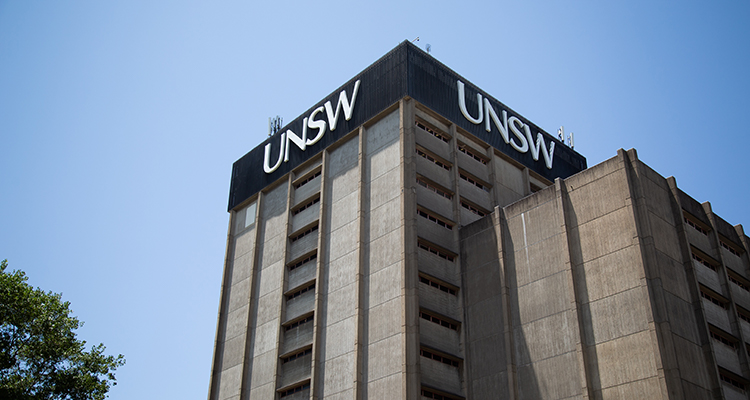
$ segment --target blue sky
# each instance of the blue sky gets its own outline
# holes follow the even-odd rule
[[[418,46],[431,44],[434,57],[553,135],[560,125],[575,133],[576,148],[592,166],[615,155],[618,148],[636,148],[641,159],[664,176],[675,176],[679,187],[699,201],[711,201],[714,212],[732,224],[750,223],[747,151],[750,147],[750,7],[748,1],[706,2],[587,1],[479,2],[454,3],[434,1],[326,2],[70,1],[56,2],[0,0],[0,237],[0,258],[27,272],[33,285],[62,294],[85,325],[78,335],[90,343],[104,342],[111,354],[124,353],[128,363],[117,372],[118,384],[110,393],[110,399],[178,399],[207,397],[228,223],[226,208],[232,164],[266,137],[269,116],[280,115],[289,122],[401,42],[419,37]]]

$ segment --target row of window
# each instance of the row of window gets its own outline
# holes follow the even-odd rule
[[[310,388],[310,384],[309,382],[305,383],[305,384],[288,389],[279,393],[280,397],[285,397],[290,395]]]
[[[717,267],[714,265],[710,263],[694,253],[692,253],[692,259],[707,267],[714,271],[717,271]]]
[[[311,315],[306,318],[295,322],[286,326],[285,325],[285,330],[290,330],[300,326],[308,322],[314,321],[313,320],[313,315]]]
[[[419,241],[418,246],[419,248],[425,250],[442,258],[452,262],[454,261],[454,256],[442,251],[427,244]]]
[[[317,259],[317,253],[313,253],[313,254],[294,264],[289,265],[288,267],[289,271],[291,271],[307,263]]]
[[[303,232],[298,234],[291,238],[291,242],[294,242],[300,239],[305,236],[310,234],[318,230],[318,225],[316,225],[308,229]]]
[[[298,189],[311,181],[321,175],[321,171],[319,170],[305,179],[301,181],[294,184],[294,189]]]
[[[311,354],[311,348],[307,348],[307,349],[294,354],[290,355],[286,357],[282,357],[282,363],[287,363],[294,360],[305,356]]]
[[[452,230],[453,226],[453,225],[442,220],[433,215],[426,212],[420,209],[417,209],[417,214],[422,217],[436,224],[449,230]]]
[[[457,295],[457,291],[454,289],[450,287],[430,279],[424,276],[420,275],[419,280],[420,278],[420,282],[425,284],[436,288],[444,292],[448,293],[452,295]]]
[[[466,209],[475,214],[481,217],[483,217],[488,214],[485,213],[485,212],[462,200],[461,202],[461,206]]]
[[[745,390],[745,384],[744,384],[738,380],[731,377],[722,373],[720,373],[720,377],[722,381],[729,384],[742,391],[743,393]]]
[[[489,192],[490,188],[486,186],[480,182],[474,179],[466,174],[462,173],[459,173],[460,178],[473,185],[487,192]]]
[[[308,208],[309,208],[316,204],[320,202],[320,197],[316,197],[316,198],[310,201],[298,208],[292,211],[292,215],[296,215]]]
[[[420,355],[423,357],[441,362],[448,365],[455,367],[459,367],[459,361],[455,359],[446,357],[432,352],[424,349],[420,349]]]
[[[710,331],[710,335],[712,339],[716,340],[729,347],[736,351],[737,349],[737,344],[736,340],[733,340],[717,333],[713,331]]]
[[[420,318],[424,319],[455,331],[459,330],[457,324],[424,312],[420,311],[419,314]]]
[[[750,291],[750,289],[747,284],[743,283],[743,282],[736,278],[731,274],[728,275],[730,281],[742,289],[746,291]]]
[[[686,217],[684,217],[684,221],[690,226],[702,234],[707,236],[708,234],[707,230],[702,227],[696,223]]]
[[[415,121],[415,125],[425,131],[436,137],[444,142],[448,143],[450,139],[445,135],[430,128],[423,124],[419,121]]]
[[[287,295],[287,300],[289,300],[297,297],[309,291],[313,291],[315,289],[315,285],[313,282],[313,284],[301,289]]]
[[[417,177],[416,180],[419,185],[424,187],[429,190],[447,199],[452,199],[452,194],[439,188],[436,186],[428,182],[424,179],[420,177]]]
[[[741,257],[740,253],[732,247],[731,247],[724,242],[725,241],[720,240],[720,242],[721,246],[727,250],[732,254],[738,257]]]
[[[458,150],[463,153],[486,166],[487,160],[477,154],[470,148],[466,145],[460,144],[458,146]]]
[[[418,148],[417,147],[416,152],[417,154],[422,157],[445,169],[445,170],[449,171],[451,170],[451,166],[446,163],[445,163],[433,156]]]
[[[703,290],[701,290],[701,297],[708,300],[726,310],[728,309],[728,304],[726,301]]]

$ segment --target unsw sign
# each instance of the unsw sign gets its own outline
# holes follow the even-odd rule
[[[551,140],[547,148],[542,132],[536,132],[536,140],[532,135],[530,126],[514,115],[509,118],[506,110],[502,110],[500,118],[490,101],[479,93],[476,94],[478,109],[475,117],[467,110],[465,94],[465,84],[460,80],[456,81],[458,94],[457,105],[465,119],[473,124],[478,125],[484,121],[485,130],[490,134],[493,124],[505,142],[518,152],[523,153],[530,151],[534,161],[538,161],[541,153],[547,169],[552,169],[555,142]],[[307,147],[316,143],[321,139],[328,129],[335,132],[340,113],[343,109],[344,119],[348,121],[352,118],[361,80],[356,80],[350,101],[345,89],[341,91],[334,111],[331,101],[327,101],[324,105],[316,108],[308,116],[303,118],[301,136],[289,129],[280,135],[279,151],[275,163],[271,164],[272,143],[267,143],[264,152],[263,170],[267,174],[274,172],[284,162],[289,162],[289,152],[293,143],[300,151],[305,151]],[[315,136],[310,139],[310,132],[315,132]]]
[[[586,158],[561,143],[532,123],[476,87],[411,43],[405,41],[313,107],[291,122],[276,134],[235,162],[233,167],[228,210],[233,209],[264,188],[283,178],[289,172],[405,97],[409,97],[455,124],[460,128],[549,180],[559,177],[565,178],[586,168]]]

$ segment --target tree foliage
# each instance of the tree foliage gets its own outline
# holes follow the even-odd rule
[[[102,343],[93,347],[87,352],[85,341],[78,340],[74,331],[84,324],[70,314],[69,302],[61,301],[61,295],[32,288],[27,282],[28,278],[23,271],[7,272],[7,259],[0,262],[0,399],[35,400],[59,399],[63,400],[104,399],[111,386],[116,384],[114,370],[125,363],[123,355],[110,356],[104,355],[105,347]]]

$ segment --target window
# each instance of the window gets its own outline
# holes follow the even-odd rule
[[[421,209],[417,209],[417,214],[422,217],[436,224],[449,230],[452,230],[453,226],[451,223],[446,222],[439,218]]]
[[[319,196],[314,199],[309,201],[303,205],[297,208],[292,211],[292,215],[296,215],[318,203],[319,203],[320,199],[320,197]]]
[[[750,312],[748,312],[748,311],[738,307],[738,315],[740,319],[748,323],[750,323]],[[748,351],[750,354],[750,349]]]
[[[312,227],[292,237],[291,236],[291,241],[294,242],[300,239],[305,236],[310,234],[318,230],[318,226],[316,225]]]
[[[304,293],[311,291],[314,291],[315,287],[315,286],[314,282],[313,284],[293,292],[286,295],[287,300],[291,300],[292,299],[298,297]]]
[[[298,189],[311,181],[321,175],[321,171],[319,169],[318,171],[306,178],[294,184],[294,189]]]
[[[692,220],[685,216],[684,217],[684,221],[690,226],[696,230],[704,235],[708,236],[708,231],[702,227],[696,222],[692,221]]]
[[[445,135],[433,129],[428,127],[424,124],[419,121],[415,121],[415,125],[423,130],[440,139],[444,142],[449,142],[449,138]]]
[[[701,297],[717,305],[726,310],[728,307],[727,301],[723,299],[716,295],[709,293],[701,287]]]
[[[251,225],[255,222],[256,215],[256,211],[257,203],[253,201],[245,210],[245,216],[244,227],[247,227]]]
[[[473,149],[464,144],[458,144],[458,150],[462,153],[463,153],[486,166],[487,160],[483,157],[482,157]]]
[[[251,226],[255,223],[257,206],[257,201],[253,201],[252,203],[241,209],[236,212],[233,217],[233,233],[238,234],[242,232],[246,229]]]
[[[432,351],[424,349],[420,349],[420,355],[423,357],[444,363],[445,364],[455,367],[459,367],[459,360],[437,354]]]
[[[448,293],[452,295],[457,295],[457,290],[445,284],[440,283],[435,280],[430,278],[423,275],[419,276],[420,282],[432,287],[436,288],[444,292]]]
[[[692,253],[692,259],[714,271],[717,271],[717,267],[714,265],[710,263],[694,253]]]
[[[448,171],[452,170],[451,169],[450,165],[446,162],[441,161],[437,157],[427,153],[418,147],[415,152],[420,156],[443,168]]]
[[[742,289],[750,292],[750,286],[739,279],[742,279],[738,277],[736,277],[730,273],[728,276],[730,281]]]
[[[732,377],[722,371],[720,371],[720,377],[722,382],[726,383],[743,392],[745,391],[745,384],[740,381],[739,380]]]
[[[307,382],[303,384],[286,390],[280,391],[279,394],[282,398],[290,395],[310,388],[310,384],[311,383]]]
[[[301,351],[294,354],[288,356],[282,357],[282,363],[287,363],[294,360],[305,356],[311,354],[311,348],[307,348],[307,349]]]
[[[452,199],[452,194],[448,192],[429,182],[423,178],[418,176],[416,179],[417,184],[428,189],[429,190],[443,197],[448,199]]]
[[[466,201],[462,199],[461,202],[461,206],[466,209],[475,214],[481,217],[483,217],[487,215],[487,213],[474,206]]]
[[[710,334],[711,338],[731,348],[736,351],[737,349],[737,341],[728,337],[727,337],[723,334],[718,333],[711,329]]]
[[[302,260],[288,266],[289,270],[290,271],[291,271],[309,262],[314,261],[317,257],[317,253],[313,253],[313,254],[303,259]]]
[[[452,262],[454,261],[454,256],[451,255],[432,246],[426,243],[420,241],[418,244],[418,248],[425,250],[442,258]]]
[[[424,319],[455,331],[459,330],[458,329],[458,324],[447,320],[443,318],[421,311],[419,313],[420,318]]]
[[[311,315],[306,318],[296,321],[290,324],[285,326],[285,330],[290,330],[298,327],[308,322],[314,321],[313,320],[313,315]]]
[[[736,250],[732,247],[728,245],[722,240],[720,240],[720,245],[732,254],[738,257],[741,257],[740,252]]]
[[[460,178],[477,187],[487,192],[490,190],[488,186],[486,186],[477,180],[462,172],[459,173]]]

